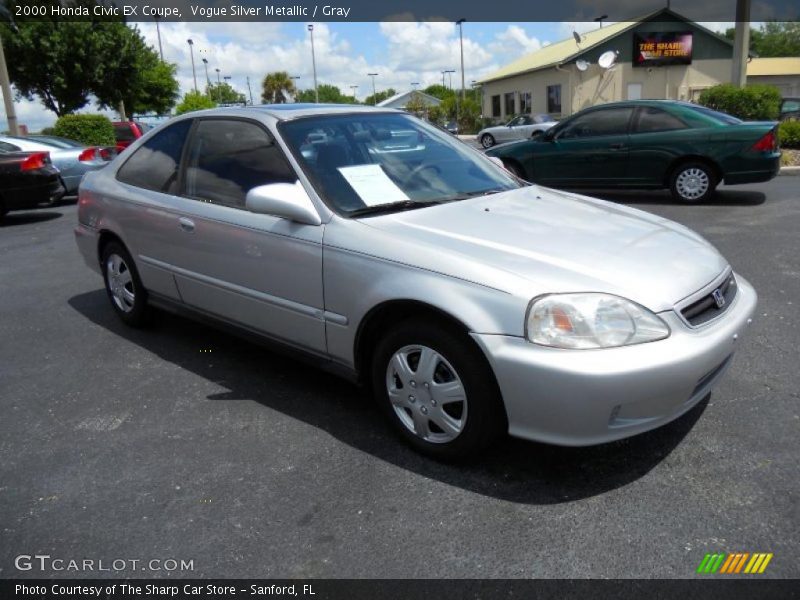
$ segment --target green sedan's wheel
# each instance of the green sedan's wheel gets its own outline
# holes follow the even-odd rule
[[[684,203],[698,203],[706,201],[713,193],[717,184],[716,177],[712,169],[706,164],[699,162],[687,162],[678,166],[674,171],[671,178],[670,189],[674,199]]]
[[[495,145],[496,141],[492,135],[487,133],[482,136],[480,141],[482,146],[487,149]]]
[[[371,378],[374,396],[400,436],[419,451],[438,459],[455,459],[467,457],[486,447],[507,429],[504,407],[494,376],[483,354],[466,334],[428,319],[409,319],[388,330],[376,346],[373,355]]]

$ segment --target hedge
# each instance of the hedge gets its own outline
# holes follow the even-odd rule
[[[53,134],[80,142],[89,146],[115,146],[115,137],[114,128],[111,122],[106,116],[96,115],[76,114],[78,115],[66,115],[59,118],[53,128]]]
[[[729,84],[720,84],[707,89],[702,92],[698,100],[699,104],[718,111],[724,112],[744,120],[777,120],[780,112],[781,96],[777,88],[767,85],[752,85],[742,88]]]
[[[782,147],[796,149],[800,149],[800,121],[785,121],[780,123],[778,130],[780,143]]]

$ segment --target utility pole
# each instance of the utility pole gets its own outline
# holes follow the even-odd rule
[[[249,95],[250,99],[250,103],[251,107],[254,103],[253,102],[252,89],[251,89],[249,76],[247,76],[246,79]]]
[[[316,68],[315,55],[314,40],[313,31],[314,27],[312,23],[308,25],[308,30],[310,33],[311,46],[312,54],[312,63],[313,75],[315,94],[315,99],[316,103],[319,103],[319,98],[318,89]]]
[[[159,19],[161,18],[157,15],[154,15],[153,18],[155,22],[157,31],[157,35],[159,47],[159,53],[161,62],[164,62],[162,42],[160,32]]]
[[[455,22],[459,27],[460,47],[461,69],[461,90],[462,102],[465,98],[465,81],[464,62],[463,39],[463,24],[465,21],[464,17]]]
[[[187,41],[190,47],[191,60],[193,76],[194,84],[194,89],[195,93],[198,93],[197,83],[196,76],[195,68],[195,64],[193,56],[193,41],[190,37]]]
[[[418,82],[411,82],[412,90],[412,91],[416,91],[418,86],[421,84]]]
[[[746,70],[749,51],[750,23],[750,12],[751,4],[750,0],[737,0],[736,7],[736,17],[731,82],[738,87],[744,87],[746,84]]]
[[[207,82],[207,89],[206,93],[208,94],[208,91],[210,87],[210,79],[208,73],[208,61],[205,57],[201,59],[204,65],[205,73],[205,74]]]
[[[352,94],[354,102],[356,101],[356,90],[357,90],[359,86],[357,85],[352,85],[348,87],[350,87],[352,91]]]
[[[12,92],[2,42],[0,38],[0,86],[2,90],[8,125],[10,135],[15,136],[19,136],[19,131]],[[16,29],[16,26],[12,23],[12,28]]]
[[[372,78],[373,96],[373,105],[377,105],[377,100],[375,82],[375,77],[379,75],[379,73],[367,73],[369,74],[366,74]]]

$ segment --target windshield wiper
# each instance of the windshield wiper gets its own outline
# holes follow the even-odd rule
[[[499,188],[497,189],[493,189],[468,192],[445,198],[442,202],[449,202],[458,201],[480,196],[486,196],[503,192],[511,190]]]
[[[439,204],[439,201],[424,201],[420,202],[409,200],[402,200],[400,201],[364,207],[353,210],[346,215],[349,217],[356,217],[361,216],[382,214],[416,209]]]

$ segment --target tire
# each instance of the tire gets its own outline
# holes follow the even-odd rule
[[[480,140],[482,146],[486,149],[490,148],[496,144],[496,140],[492,135],[487,133],[482,136]]]
[[[517,177],[521,179],[526,180],[526,175],[523,169],[517,164],[513,162],[508,162],[504,161],[504,166],[506,170],[507,170]]]
[[[0,198],[0,222],[2,222],[7,214],[8,214],[8,211],[2,198]]]
[[[676,201],[687,204],[702,203],[709,199],[713,194],[718,182],[716,175],[713,170],[708,164],[697,161],[687,161],[679,165],[674,169],[670,178],[670,190],[673,197]]]
[[[134,327],[140,327],[147,324],[149,315],[149,308],[147,302],[147,293],[142,283],[131,255],[121,243],[113,241],[104,246],[101,255],[101,265],[106,291],[111,305],[115,312],[125,324]]]
[[[400,436],[419,452],[440,460],[464,459],[487,447],[508,429],[501,396],[491,369],[482,353],[466,335],[427,319],[410,319],[395,325],[377,344],[373,353],[371,380],[374,397]]]

